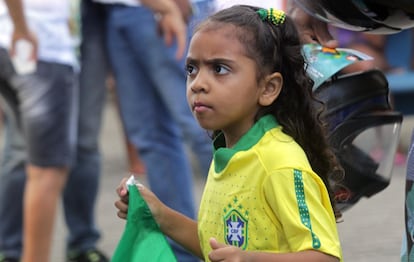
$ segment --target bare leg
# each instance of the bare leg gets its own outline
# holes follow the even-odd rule
[[[68,169],[64,168],[56,168],[50,167],[46,168],[29,165],[27,169],[28,174],[25,191],[24,202],[24,229],[23,252],[22,262],[45,262],[49,261],[50,252],[57,207],[67,176]]]

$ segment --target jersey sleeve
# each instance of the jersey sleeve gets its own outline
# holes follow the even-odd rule
[[[321,179],[314,174],[294,169],[283,169],[271,174],[265,182],[263,186],[265,199],[276,218],[282,225],[285,237],[292,252],[308,250],[315,250],[323,252],[339,258],[342,257],[336,223],[326,188]]]

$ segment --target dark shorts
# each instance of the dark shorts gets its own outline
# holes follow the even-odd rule
[[[36,73],[25,75],[12,75],[7,82],[15,93],[17,99],[18,119],[20,124],[19,128],[23,133],[29,163],[37,166],[48,167],[50,166],[59,167],[69,166],[72,162],[75,150],[77,114],[75,107],[77,100],[77,83],[74,71],[72,67],[67,65],[55,63],[38,61]],[[4,53],[0,52],[0,60],[4,58]]]

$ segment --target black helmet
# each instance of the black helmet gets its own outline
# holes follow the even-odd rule
[[[338,1],[330,0],[295,0],[298,6],[310,15],[335,26],[354,31],[363,31],[372,33],[385,34],[395,33],[408,28],[414,27],[414,1],[410,0],[342,0]]]
[[[342,75],[340,69],[364,59],[358,51],[346,49],[327,49],[315,44],[308,44],[303,46],[303,53],[307,62],[307,72],[314,81],[313,93],[323,104],[315,104],[323,107],[323,113],[329,126],[328,135],[329,141],[337,157],[345,172],[343,180],[338,182],[334,188],[334,193],[339,209],[344,210],[354,205],[363,197],[369,197],[385,189],[390,183],[394,159],[398,144],[402,119],[402,114],[393,110],[390,104],[388,82],[384,74],[378,70],[371,70]]]
[[[314,91],[317,98],[324,102],[326,107],[325,113],[330,127],[329,134],[329,139],[337,157],[345,172],[344,178],[333,190],[340,210],[345,210],[352,206],[363,197],[369,197],[383,190],[389,185],[392,174],[393,162],[397,148],[402,119],[402,114],[393,110],[390,106],[388,84],[384,74],[378,70],[372,70],[340,76],[325,82]]]

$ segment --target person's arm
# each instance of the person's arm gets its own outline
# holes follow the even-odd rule
[[[174,0],[178,7],[180,11],[185,22],[188,23],[193,13],[192,5],[190,1],[188,0]]]
[[[34,34],[30,31],[27,23],[25,17],[23,9],[23,5],[21,0],[5,0],[5,1],[7,7],[14,26],[14,29],[12,37],[12,42],[10,48],[10,54],[12,57],[15,53],[16,44],[18,40],[23,39],[28,41],[32,44],[33,48],[31,58],[36,60],[37,54],[37,40]]]
[[[174,0],[141,0],[141,3],[151,9],[155,12],[159,14],[160,18],[159,24],[162,32],[164,36],[164,39],[167,45],[170,45],[175,37],[177,42],[177,47],[176,58],[178,59],[182,58],[186,49],[187,39],[187,26],[184,20],[183,15],[185,15],[180,10],[177,4]]]
[[[164,204],[156,197],[154,193],[140,184],[136,184],[140,193],[146,202],[151,211],[152,214],[157,223],[164,234],[172,239],[193,254],[201,258],[203,257],[197,230],[197,222],[170,208]],[[128,195],[126,183],[126,179],[122,179],[120,186],[117,188],[117,192],[120,199],[114,203],[118,210],[118,216],[124,219],[127,217],[128,207]]]
[[[280,261],[281,262],[313,262],[311,261],[320,262],[339,262],[338,258],[332,256],[318,251],[312,250],[290,253],[275,253],[256,251],[246,251],[234,246],[221,243],[217,242],[213,237],[210,241],[210,245],[212,249],[208,256],[211,262],[226,261],[228,259],[232,261],[249,261],[253,262],[256,261],[265,262],[269,261],[274,262]]]
[[[156,221],[158,222],[161,230],[164,234],[173,239],[187,250],[198,257],[203,259],[200,243],[198,236],[197,222],[170,208],[164,205],[163,204],[162,210]]]
[[[294,0],[288,0],[288,15],[292,18],[295,23],[301,37],[301,41],[304,43],[318,43],[322,45],[330,48],[334,48],[338,47],[338,42],[333,38],[328,29],[328,24],[316,18],[311,16],[302,9],[296,4]]]
[[[377,50],[381,52],[383,52],[385,51],[386,41],[386,35],[372,34],[365,33],[361,33],[368,43],[371,46]]]

